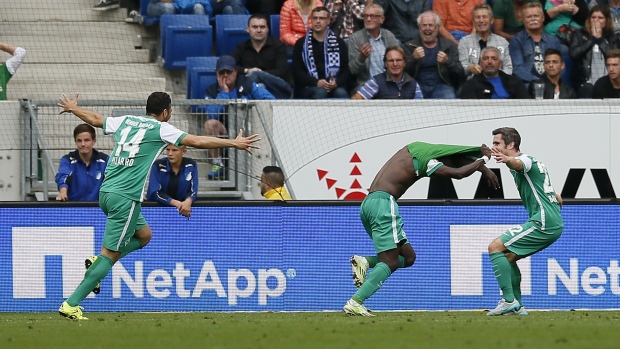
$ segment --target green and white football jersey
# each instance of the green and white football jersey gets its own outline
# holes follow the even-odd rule
[[[115,193],[135,201],[142,201],[146,182],[151,166],[168,144],[179,145],[181,141],[187,134],[166,122],[161,122],[150,116],[137,116],[128,115],[119,117],[105,117],[103,125],[104,134],[114,134],[115,146],[109,158],[105,173],[105,178],[100,191]]]
[[[511,170],[513,176],[523,203],[530,217],[530,221],[537,222],[543,230],[563,227],[563,220],[560,211],[560,207],[555,194],[546,166],[534,157],[522,153],[515,157],[523,163],[523,172]]]

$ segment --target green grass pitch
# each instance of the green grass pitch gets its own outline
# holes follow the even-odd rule
[[[140,349],[207,348],[264,349],[278,348],[311,349],[334,348],[450,348],[563,348],[620,348],[620,311],[574,311],[570,312],[532,312],[526,317],[511,316],[489,317],[481,312],[377,312],[374,318],[350,317],[340,313],[92,313],[85,313],[89,321],[71,321],[61,317],[56,313],[0,313],[0,348],[50,348],[125,348]]]

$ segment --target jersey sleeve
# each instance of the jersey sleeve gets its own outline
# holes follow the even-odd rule
[[[103,130],[106,135],[115,133],[120,127],[124,120],[125,120],[126,116],[123,116],[119,117],[105,117],[104,119]]]
[[[444,165],[444,164],[436,159],[432,159],[428,162],[427,167],[427,171],[426,169],[427,176],[431,176],[434,172],[442,166]]]
[[[180,130],[166,122],[163,122],[160,129],[160,135],[161,139],[168,143],[178,146],[180,145],[181,140],[187,136],[186,132]]]
[[[523,172],[529,172],[532,167],[532,162],[531,158],[524,154],[522,154],[517,157],[522,163],[523,165]]]
[[[23,62],[26,55],[26,51],[24,48],[18,47],[17,47],[14,52],[12,57],[10,58],[6,61],[6,65],[7,69],[11,75],[15,74],[17,70]]]

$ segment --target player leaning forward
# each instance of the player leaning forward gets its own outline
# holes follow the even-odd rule
[[[493,188],[499,188],[498,180],[494,173],[485,166],[491,155],[491,150],[484,144],[478,147],[414,142],[401,149],[387,161],[376,176],[371,185],[370,192],[361,205],[360,216],[365,229],[373,241],[377,255],[364,257],[360,256],[351,256],[354,282],[359,289],[346,304],[343,309],[345,313],[352,315],[373,316],[362,303],[377,291],[385,280],[397,269],[413,265],[416,257],[413,249],[406,237],[396,201],[420,178],[434,176],[447,178],[462,179],[479,170]],[[367,268],[373,269],[366,277]]]
[[[68,299],[60,306],[59,313],[69,319],[85,320],[79,304],[99,283],[110,271],[115,262],[129,253],[143,247],[150,241],[152,233],[147,223],[141,214],[141,203],[148,174],[152,164],[168,144],[188,146],[205,149],[233,147],[251,152],[251,148],[259,148],[252,144],[260,140],[257,134],[244,138],[241,130],[236,139],[222,139],[213,137],[189,135],[169,124],[172,109],[170,96],[164,92],[154,92],[148,98],[146,108],[146,116],[137,116],[105,117],[92,111],[77,106],[78,94],[73,101],[63,95],[58,105],[64,110],[60,113],[69,112],[93,126],[103,128],[105,134],[114,134],[115,145],[106,168],[105,179],[100,190],[99,205],[107,217],[101,253],[95,258],[86,273],[84,279]]]
[[[563,230],[563,221],[560,211],[562,200],[552,187],[547,169],[544,164],[534,157],[525,154],[520,151],[521,137],[515,128],[504,127],[493,131],[493,145],[492,152],[496,161],[507,165],[514,179],[521,198],[529,216],[528,221],[505,232],[491,243],[488,249],[496,278],[503,295],[496,308],[490,311],[487,315],[493,316],[502,315],[527,315],[528,313],[522,305],[520,285],[521,281],[521,274],[516,261],[529,256],[542,250],[549,246],[559,238]]]

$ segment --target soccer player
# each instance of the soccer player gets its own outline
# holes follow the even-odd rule
[[[508,127],[493,130],[493,143],[492,154],[496,161],[507,165],[513,176],[523,203],[529,215],[528,221],[518,226],[513,227],[491,242],[488,249],[494,272],[503,296],[496,308],[490,311],[487,315],[491,316],[506,315],[529,315],[522,305],[520,286],[521,274],[516,261],[529,256],[546,248],[559,238],[563,230],[563,221],[560,211],[563,199],[553,189],[547,169],[544,164],[537,159],[520,151],[521,137],[516,129]]]
[[[58,105],[62,108],[61,114],[66,112],[71,113],[93,126],[103,128],[105,134],[114,134],[115,144],[106,169],[105,178],[100,190],[99,205],[107,217],[101,252],[98,256],[89,258],[86,263],[93,262],[88,268],[84,279],[68,299],[59,308],[60,315],[76,320],[86,320],[79,304],[89,293],[97,288],[100,281],[108,274],[115,262],[129,253],[145,246],[150,240],[152,234],[150,228],[141,213],[141,203],[148,173],[152,164],[168,144],[182,145],[205,149],[233,147],[251,152],[251,148],[258,148],[254,143],[260,140],[256,134],[244,138],[242,129],[236,139],[222,139],[214,137],[189,135],[169,124],[172,109],[170,96],[164,92],[154,92],[148,97],[145,116],[128,115],[119,117],[105,117],[95,112],[78,106],[78,93],[73,101],[63,94]]]
[[[362,203],[360,215],[364,228],[373,241],[377,255],[365,257],[354,255],[350,260],[353,271],[354,284],[359,288],[342,309],[348,315],[373,316],[363,304],[366,299],[373,295],[396,269],[413,265],[416,255],[402,228],[402,222],[396,201],[420,178],[434,176],[458,179],[466,178],[478,170],[494,189],[500,188],[495,174],[485,166],[491,155],[491,151],[484,143],[481,147],[437,144],[414,142],[401,149],[387,161],[376,176],[371,185],[369,194]],[[373,269],[366,278],[367,268]]]

